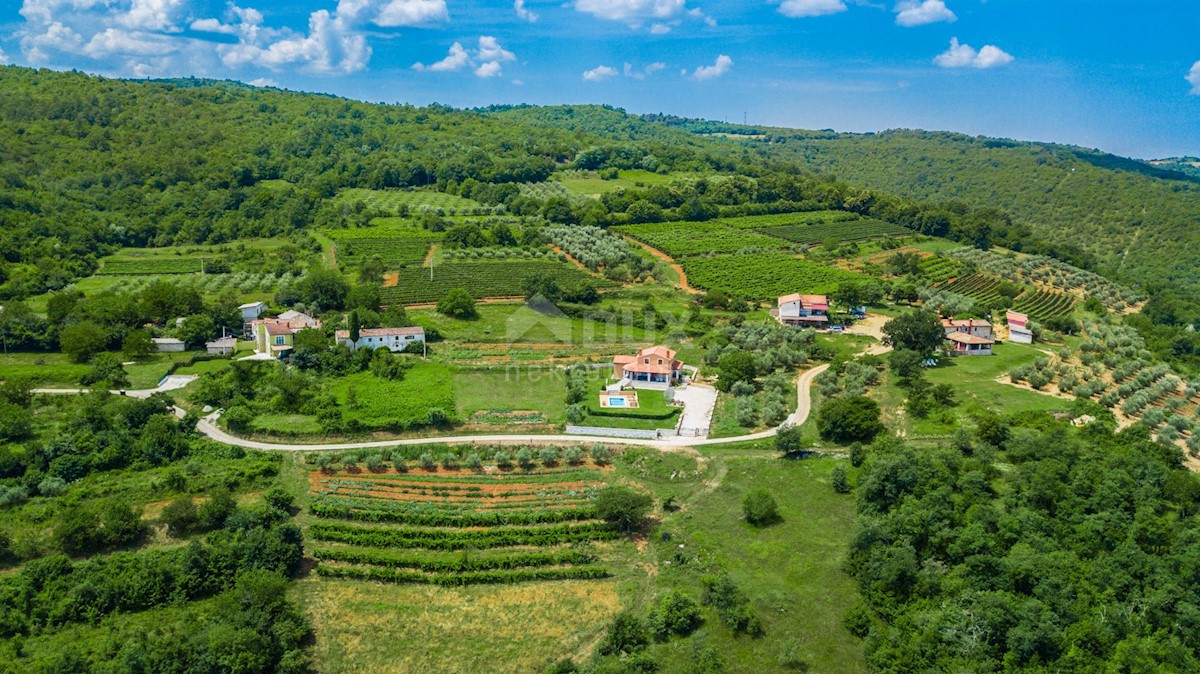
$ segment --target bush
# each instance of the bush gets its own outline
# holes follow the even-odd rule
[[[840,494],[849,493],[850,487],[845,468],[841,466],[835,466],[831,473],[831,481],[834,491]]]
[[[651,611],[647,621],[649,632],[656,641],[666,641],[673,636],[687,636],[697,629],[702,622],[699,605],[691,598],[677,591],[673,590],[662,597]]]
[[[807,444],[803,437],[801,427],[789,424],[780,428],[777,432],[774,439],[774,444],[775,450],[786,455],[798,454],[806,449]]]
[[[598,653],[602,655],[617,655],[634,653],[643,649],[649,644],[646,627],[642,621],[635,615],[629,612],[624,612],[617,615],[609,625],[598,648]]]
[[[292,508],[294,504],[294,496],[281,487],[277,486],[267,491],[264,495],[264,501],[273,509],[286,512]]]
[[[226,519],[236,510],[236,502],[232,494],[227,489],[216,489],[211,494],[209,499],[200,506],[197,512],[197,522],[200,528],[207,530],[223,527]]]
[[[752,525],[758,527],[771,525],[781,520],[778,510],[777,502],[765,489],[755,488],[746,493],[743,499],[743,512],[745,520]]]
[[[466,459],[465,463],[466,467],[474,471],[482,471],[483,467],[482,459],[478,453],[471,453]]]
[[[597,516],[623,532],[629,533],[638,529],[642,526],[654,501],[650,495],[637,492],[623,486],[613,485],[600,490],[593,501]]]
[[[885,429],[880,419],[880,409],[878,403],[868,397],[856,396],[855,397],[835,398],[826,401],[818,413],[817,425],[821,436],[825,440],[842,443],[858,441],[868,442]]]
[[[437,312],[450,317],[461,319],[469,319],[478,317],[474,299],[466,289],[456,288],[448,291],[446,295],[437,303]]]
[[[758,636],[762,631],[761,622],[750,606],[748,598],[725,572],[720,575],[704,579],[702,603],[713,607],[726,625],[735,632]]]
[[[190,497],[183,497],[173,501],[165,507],[159,520],[166,525],[168,533],[172,536],[179,537],[185,536],[196,527],[198,514],[195,504]]]
[[[594,445],[590,451],[591,456],[594,462],[598,465],[607,465],[611,459],[611,451],[608,447],[601,445]]]
[[[532,453],[528,448],[523,448],[518,450],[515,457],[519,467],[524,470],[532,470],[535,464],[533,460]]]
[[[437,468],[437,463],[435,457],[430,453],[423,453],[418,459],[423,470],[430,472],[436,472]]]
[[[871,617],[867,609],[861,605],[856,605],[848,610],[843,617],[843,624],[850,633],[856,637],[861,638],[865,637],[868,633],[872,624]]]

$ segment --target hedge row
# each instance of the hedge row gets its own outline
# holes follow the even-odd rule
[[[401,583],[421,583],[442,586],[461,586],[479,584],[506,584],[535,581],[602,579],[611,576],[609,571],[600,567],[579,567],[556,569],[528,569],[504,571],[485,571],[456,574],[430,574],[375,567],[331,567],[319,564],[316,568],[317,574],[322,577]]]
[[[619,533],[603,523],[587,523],[576,525],[562,525],[540,528],[496,528],[478,531],[443,531],[420,529],[393,529],[361,527],[331,522],[315,522],[308,528],[308,534],[312,539],[379,548],[414,548],[432,550],[444,550],[481,549],[520,546],[542,547],[596,540],[614,540]]]
[[[566,508],[555,510],[529,510],[506,512],[457,511],[452,513],[443,512],[427,507],[421,509],[387,508],[386,504],[375,502],[367,504],[356,503],[338,504],[316,501],[309,506],[310,512],[318,517],[373,522],[390,522],[422,526],[464,527],[541,524],[588,520],[596,517],[595,508]]]
[[[315,549],[312,554],[317,560],[342,562],[392,568],[413,569],[429,573],[457,573],[514,569],[538,567],[585,565],[596,561],[596,556],[577,550],[521,553],[498,556],[465,556],[455,559],[434,559],[417,555],[397,555],[370,549]]]

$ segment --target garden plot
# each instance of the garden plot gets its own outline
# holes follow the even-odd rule
[[[783,295],[796,292],[824,294],[834,291],[841,282],[866,280],[866,276],[779,253],[763,253],[759,254],[688,258],[682,264],[691,285],[707,290],[721,290],[734,296],[755,300],[772,300]]]
[[[596,279],[580,269],[562,262],[539,259],[516,259],[509,261],[456,261],[436,266],[432,271],[426,268],[412,267],[401,269],[394,274],[395,286],[382,288],[381,297],[385,305],[398,304],[434,303],[440,300],[452,289],[461,288],[468,290],[476,299],[518,297],[524,294],[524,281],[531,275],[543,273],[553,277],[563,288],[573,288],[588,280],[600,287],[608,287],[614,284]]]
[[[597,518],[591,499],[608,483],[607,449],[597,448],[590,455],[581,448],[502,448],[482,451],[468,449],[399,448],[365,453],[315,456],[308,478],[312,498],[308,510],[317,518],[309,525],[308,536],[320,577],[453,586],[547,580],[595,579],[609,576],[592,544],[617,538],[618,532]]]

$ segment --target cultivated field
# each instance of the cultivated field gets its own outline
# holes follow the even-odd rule
[[[735,296],[757,300],[772,299],[788,293],[831,293],[840,282],[863,280],[865,276],[779,253],[763,253],[758,254],[687,258],[682,264],[691,285],[708,290],[721,290]]]
[[[431,273],[428,268],[411,267],[399,270],[394,276],[394,286],[382,288],[383,304],[436,303],[452,289],[466,288],[476,299],[519,296],[524,293],[524,280],[535,273],[545,273],[555,278],[562,287],[570,288],[590,279],[599,286],[609,285],[568,264],[552,261],[535,259],[504,261],[456,261],[435,267]]]

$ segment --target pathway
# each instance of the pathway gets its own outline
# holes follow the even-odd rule
[[[159,382],[158,387],[151,389],[128,390],[128,389],[113,390],[109,392],[116,394],[139,398],[147,398],[155,394],[181,389],[185,387],[198,378],[198,375],[169,375]],[[90,392],[90,389],[68,389],[45,388],[41,389],[33,389],[32,392],[36,394],[81,394]]]
[[[312,444],[279,444],[251,440],[232,435],[219,427],[216,422],[220,412],[215,412],[203,418],[198,425],[198,430],[212,440],[245,448],[267,451],[298,451],[302,452],[347,450],[417,445],[448,442],[452,443],[505,445],[574,444],[596,443],[641,446],[673,451],[691,447],[726,444],[770,438],[777,434],[779,428],[789,425],[802,425],[809,418],[811,410],[811,389],[814,379],[828,369],[828,365],[821,365],[803,373],[797,380],[797,408],[780,427],[752,434],[718,439],[709,438],[703,439],[677,438],[656,441],[598,436],[574,435],[507,435],[501,434],[454,436],[438,436],[363,442]]]
[[[649,245],[628,236],[623,236],[627,241],[643,248],[655,257],[668,263],[668,266],[678,274],[680,279],[679,288],[687,292],[697,294],[701,294],[705,291],[692,287],[688,282],[687,276],[680,264],[675,262],[674,258],[663,252]]]

